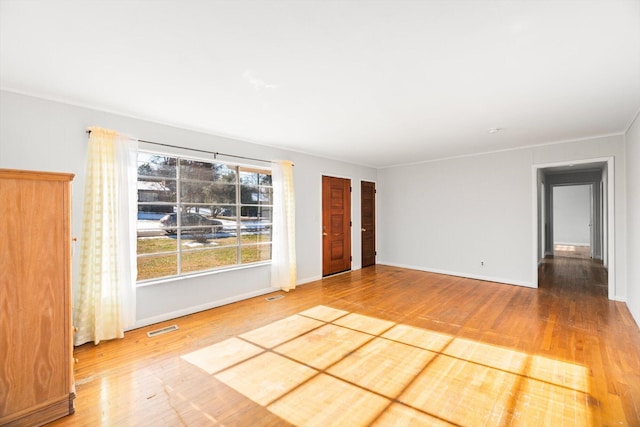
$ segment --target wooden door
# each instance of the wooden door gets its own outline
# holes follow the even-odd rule
[[[335,178],[323,175],[322,179],[323,241],[323,276],[326,276],[351,269],[351,188],[350,179]]]
[[[375,199],[376,191],[374,182],[361,181],[361,250],[362,268],[376,264],[376,234],[375,211]]]

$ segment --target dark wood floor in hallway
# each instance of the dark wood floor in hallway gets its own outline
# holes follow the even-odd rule
[[[332,425],[640,425],[640,331],[623,303],[607,300],[606,273],[601,264],[589,259],[549,258],[541,263],[539,290],[379,265],[306,284],[272,302],[258,297],[126,333],[125,339],[76,347],[76,413],[51,425],[256,426]],[[180,326],[177,331],[149,338],[145,332],[173,324]]]

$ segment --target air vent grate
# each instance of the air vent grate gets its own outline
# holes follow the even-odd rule
[[[147,336],[151,338],[152,337],[170,332],[177,330],[178,330],[178,326],[174,324],[175,325],[168,326],[160,329],[147,332]]]
[[[265,298],[266,301],[273,301],[278,300],[285,297],[283,296],[285,295],[276,295],[274,296],[273,296]]]

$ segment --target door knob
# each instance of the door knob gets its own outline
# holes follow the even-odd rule
[[[327,236],[328,234],[329,233],[323,232],[323,236]]]
[[[365,228],[361,228],[362,233],[363,232],[366,232],[366,229]]]

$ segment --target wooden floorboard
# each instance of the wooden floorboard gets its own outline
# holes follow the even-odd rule
[[[428,425],[640,425],[640,331],[623,303],[607,300],[606,270],[595,260],[558,257],[542,260],[538,290],[379,265],[303,285],[274,302],[258,297],[126,333],[124,339],[81,346],[75,349],[76,413],[51,424],[57,426],[146,425],[153,426]],[[145,332],[173,324],[179,325],[179,330],[149,339]],[[244,348],[249,352],[233,361],[233,349]]]
[[[557,257],[567,257],[585,259],[591,259],[591,247],[588,245],[580,245],[558,244],[554,244],[553,249],[553,255]]]

